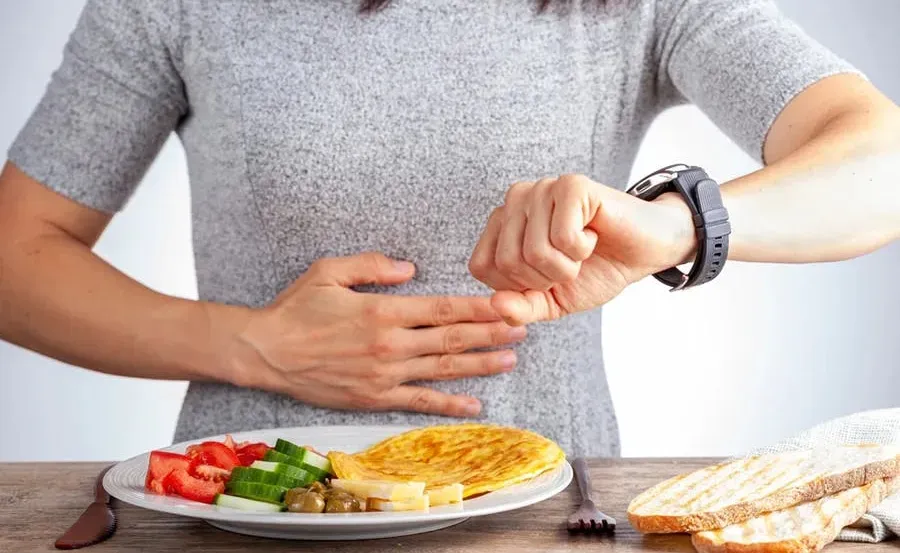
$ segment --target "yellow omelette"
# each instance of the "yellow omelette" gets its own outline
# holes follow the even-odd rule
[[[360,480],[412,481],[425,482],[427,490],[460,482],[464,487],[463,497],[468,497],[500,489],[535,477],[564,464],[565,454],[556,443],[533,432],[509,427],[481,424],[458,424],[427,427],[408,431],[384,440],[364,451],[354,454],[333,451],[328,454],[334,472],[339,479]]]

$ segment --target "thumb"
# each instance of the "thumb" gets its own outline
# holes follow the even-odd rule
[[[394,285],[409,281],[415,274],[415,266],[410,262],[395,260],[376,252],[367,252],[362,254],[352,256],[322,259],[314,263],[307,273],[310,282],[317,284],[327,284],[348,287],[369,284]]]
[[[540,321],[547,321],[559,318],[561,314],[561,309],[549,291],[540,291],[530,290],[522,292],[504,290],[496,292],[491,299],[491,305],[504,320],[508,324],[512,326],[521,326]]]

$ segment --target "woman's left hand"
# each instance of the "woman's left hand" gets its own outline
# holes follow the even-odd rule
[[[618,295],[626,286],[654,273],[690,260],[696,242],[690,211],[677,194],[666,194],[650,203],[578,175],[567,175],[558,178],[514,184],[507,192],[504,205],[494,210],[471,257],[469,269],[476,278],[497,291],[492,299],[493,306],[509,324],[518,325],[553,319],[602,305]]]

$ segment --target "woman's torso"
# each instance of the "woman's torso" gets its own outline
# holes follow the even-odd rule
[[[184,3],[181,68],[192,111],[179,130],[187,156],[192,186],[194,248],[201,299],[253,306],[263,306],[318,258],[374,250],[416,263],[419,274],[409,284],[377,290],[389,294],[488,294],[468,273],[466,263],[490,211],[500,203],[509,184],[576,171],[615,187],[623,188],[642,135],[656,111],[649,49],[652,2],[613,16],[577,5],[571,12],[536,15],[529,0],[397,0],[385,11],[360,17],[355,1],[252,0]],[[599,310],[532,327],[527,341],[518,346],[519,365],[510,375],[431,383],[436,388],[478,396],[485,405],[481,419],[529,428],[551,437],[572,454],[615,455],[619,452],[617,426],[602,361]],[[284,397],[222,385],[194,383],[187,393],[176,436],[178,440],[252,428],[322,424],[423,424],[442,420],[415,414],[339,412],[310,407]]]

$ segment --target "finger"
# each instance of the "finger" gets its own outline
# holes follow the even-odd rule
[[[495,264],[500,274],[517,285],[513,290],[532,289],[546,290],[553,284],[552,280],[527,264],[523,256],[523,247],[527,218],[524,210],[519,209],[507,216],[500,234],[495,255]]]
[[[554,189],[553,193],[554,205],[550,226],[550,241],[553,246],[574,261],[584,261],[592,254],[597,242],[597,236],[595,232],[586,228],[594,214],[587,212],[593,210],[593,206],[585,205],[584,196],[577,186],[561,182]]]
[[[506,345],[522,341],[528,333],[524,327],[512,327],[502,322],[496,323],[463,323],[440,327],[434,327],[419,329],[398,331],[399,348],[400,352],[412,356],[449,353],[461,353],[472,349]]]
[[[506,323],[514,327],[519,327],[536,322],[554,320],[561,316],[562,312],[550,292],[534,291],[519,292],[511,291],[500,291],[493,296],[492,303]]]
[[[309,282],[321,284],[329,284],[347,287],[368,284],[395,285],[411,280],[415,273],[415,268],[413,264],[405,261],[394,260],[380,253],[374,252],[367,252],[362,254],[345,257],[325,258],[318,260],[312,264],[306,274]]]
[[[552,245],[550,239],[551,216],[554,210],[554,201],[549,192],[549,188],[545,187],[534,194],[529,208],[523,243],[523,249],[522,253],[524,261],[542,275],[554,283],[572,282],[578,275],[580,268],[580,261],[573,260]]]
[[[469,262],[469,271],[479,281],[496,290],[507,289],[519,289],[518,285],[500,274],[495,264],[495,254],[503,220],[503,208],[496,208],[488,219],[486,226],[474,250]]]
[[[517,359],[515,352],[509,350],[499,351],[472,353],[421,356],[405,361],[398,370],[407,375],[403,382],[419,380],[450,380],[470,377],[485,376],[508,372],[514,368]]]
[[[380,404],[387,410],[402,410],[455,417],[472,417],[478,415],[481,410],[481,403],[475,398],[467,396],[456,396],[439,392],[430,388],[411,386],[399,386],[384,394],[381,398]]]
[[[430,297],[388,296],[371,294],[373,316],[384,323],[410,328],[426,326],[441,326],[464,322],[499,322],[500,317],[491,304],[489,297],[466,297],[436,296]]]

